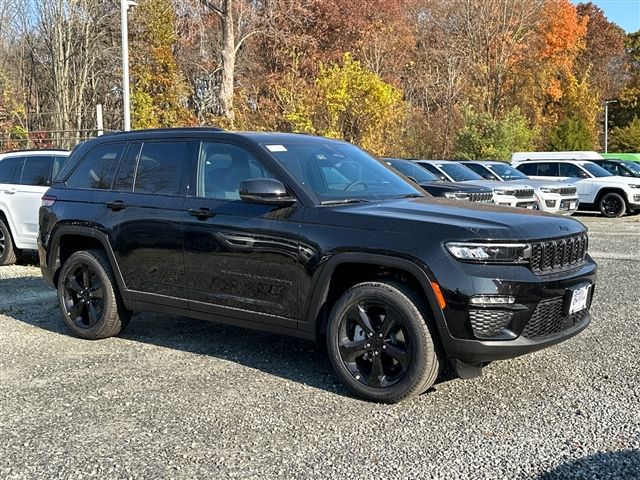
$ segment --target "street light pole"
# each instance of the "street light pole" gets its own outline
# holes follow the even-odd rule
[[[121,0],[121,35],[122,49],[123,89],[123,105],[124,127],[124,131],[129,131],[131,127],[130,109],[129,74],[128,33],[127,14],[129,7],[137,6],[136,2],[129,0]]]
[[[611,100],[603,102],[605,103],[605,126],[604,147],[604,153],[608,153],[608,105],[611,103],[617,103],[617,100]]]

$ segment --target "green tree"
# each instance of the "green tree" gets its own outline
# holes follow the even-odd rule
[[[637,117],[625,127],[616,127],[611,132],[609,144],[609,150],[616,153],[633,152],[640,152],[640,119]]]
[[[551,130],[548,136],[547,143],[549,150],[556,151],[567,151],[594,150],[595,139],[591,127],[583,117],[577,116],[571,116],[562,121]]]
[[[171,2],[167,0],[145,0],[135,12],[135,21],[133,30],[134,44],[131,66],[132,78],[132,128],[148,128],[182,126],[194,123],[193,114],[187,109],[187,101],[189,90],[183,75],[177,64],[173,51],[177,38],[175,27],[176,17]]]
[[[530,128],[526,119],[517,107],[510,110],[500,119],[496,119],[488,112],[476,112],[471,107],[467,107],[464,112],[464,118],[465,126],[459,131],[456,141],[456,158],[465,159],[487,159],[508,160],[514,151],[523,151],[532,150],[534,137],[536,132]]]
[[[285,114],[292,131],[317,134],[349,141],[377,154],[384,155],[396,152],[400,141],[403,121],[406,114],[406,106],[402,98],[402,91],[390,84],[385,82],[354,59],[347,52],[340,63],[333,63],[328,66],[321,66],[312,90],[303,98],[297,95],[295,105]]]

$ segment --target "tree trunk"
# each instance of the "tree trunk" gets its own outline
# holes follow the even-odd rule
[[[221,80],[219,90],[218,113],[226,118],[233,124],[234,117],[233,106],[234,84],[234,77],[236,50],[234,29],[233,6],[233,0],[224,0],[223,5],[223,11],[221,17],[223,33],[222,38],[221,63]]]

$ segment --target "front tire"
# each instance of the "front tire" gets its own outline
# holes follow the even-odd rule
[[[122,303],[113,272],[107,258],[101,250],[88,250],[73,253],[64,264],[59,275],[58,288],[58,302],[65,323],[74,335],[87,339],[100,339],[114,336],[120,333],[128,323],[132,313],[126,309]]]
[[[389,281],[360,283],[347,290],[334,305],[329,318],[327,337],[327,348],[332,365],[340,380],[357,395],[368,400],[386,403],[395,403],[426,391],[436,380],[440,366],[434,342],[422,304],[413,290],[403,284]]]
[[[17,259],[16,251],[11,234],[6,224],[0,219],[0,266],[11,265],[16,263]]]
[[[616,218],[620,217],[625,213],[626,209],[626,203],[624,198],[619,194],[614,192],[610,192],[605,194],[600,200],[598,205],[601,213],[605,216],[609,218]]]

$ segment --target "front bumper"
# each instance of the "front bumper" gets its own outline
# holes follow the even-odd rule
[[[443,310],[444,318],[438,325],[442,345],[448,358],[473,365],[481,365],[489,362],[523,355],[561,342],[577,334],[586,328],[591,321],[590,308],[596,281],[596,264],[587,256],[587,263],[567,271],[536,276],[527,266],[506,266],[467,264],[447,259],[440,262],[437,267],[438,282],[445,298],[446,306]],[[586,308],[569,316],[567,310],[567,291],[582,285],[590,285]],[[477,295],[498,296],[509,296],[515,300],[510,305],[470,305],[470,298]]]
[[[579,196],[563,196],[556,194],[539,195],[539,203],[542,211],[553,213],[558,213],[566,215],[570,215],[578,210],[579,202]]]
[[[494,194],[494,203],[501,206],[505,206],[521,208],[532,209],[534,210],[539,208],[538,201],[534,198],[518,198],[514,196],[508,195],[498,195]]]

